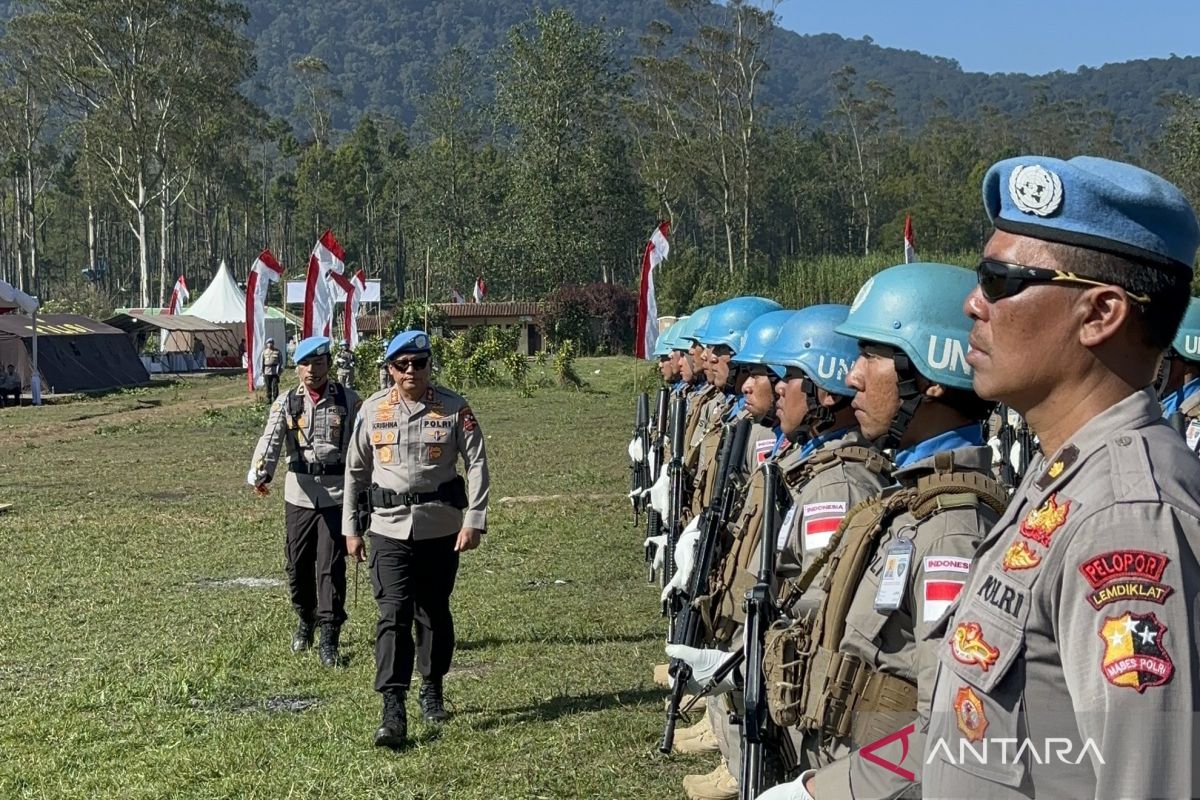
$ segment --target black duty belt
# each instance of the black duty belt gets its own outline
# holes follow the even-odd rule
[[[312,463],[297,459],[289,461],[289,470],[295,473],[314,476],[343,475],[345,472],[345,463],[341,462],[329,464]]]
[[[461,476],[457,476],[441,485],[433,492],[399,492],[374,485],[370,487],[369,494],[371,506],[377,509],[419,505],[432,502],[443,502],[460,509],[466,508],[467,504],[465,482]]]

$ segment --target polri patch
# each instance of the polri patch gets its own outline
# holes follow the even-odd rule
[[[980,667],[983,672],[987,672],[996,661],[1000,654],[999,649],[990,645],[985,639],[980,624],[973,621],[958,624],[949,639],[949,644],[952,656],[961,663]]]
[[[1102,662],[1102,669],[1105,679],[1115,686],[1135,689],[1140,694],[1148,688],[1165,684],[1173,677],[1174,664],[1165,646],[1166,627],[1153,613],[1145,614],[1127,612],[1119,616],[1106,618],[1098,634],[1106,642]]]
[[[1086,599],[1097,610],[1111,603],[1121,600],[1144,600],[1162,605],[1173,591],[1173,587],[1163,584],[1161,579],[1169,560],[1167,556],[1159,553],[1137,550],[1120,550],[1106,552],[1089,559],[1079,566],[1080,573],[1093,589]]]

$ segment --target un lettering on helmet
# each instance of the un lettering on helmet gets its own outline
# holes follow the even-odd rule
[[[825,380],[831,380],[843,381],[850,370],[848,363],[843,359],[824,354],[820,354],[817,366],[818,377]]]
[[[927,356],[927,361],[933,369],[947,369],[952,372],[958,372],[967,376],[971,376],[971,369],[966,359],[965,349],[962,341],[954,338],[930,335]]]
[[[1183,351],[1185,355],[1200,355],[1200,335],[1185,335],[1183,343]]]

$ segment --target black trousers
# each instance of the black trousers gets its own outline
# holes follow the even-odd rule
[[[264,378],[265,382],[266,396],[268,403],[272,403],[277,398],[279,391],[279,375],[266,375]]]
[[[452,661],[455,639],[450,600],[459,566],[459,554],[453,550],[457,537],[453,535],[424,540],[397,540],[371,533],[369,564],[374,592],[379,608],[375,647],[376,665],[376,691],[382,692],[408,689],[411,683],[415,654],[418,673],[425,679],[441,678],[448,672]],[[413,627],[414,619],[416,624],[414,649]]]
[[[346,546],[342,531],[342,506],[333,506],[312,509],[285,503],[286,534],[285,549],[287,574],[292,605],[299,617],[311,621],[340,625],[345,621],[346,569]]]
[[[11,405],[20,406],[21,402],[21,393],[20,389],[5,389],[0,391],[0,407],[7,405]]]

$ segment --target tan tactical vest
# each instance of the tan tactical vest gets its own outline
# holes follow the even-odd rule
[[[1001,514],[1008,500],[1003,485],[978,472],[955,470],[950,452],[935,455],[935,473],[919,478],[915,486],[859,503],[848,513],[827,548],[810,565],[780,601],[785,605],[804,591],[822,569],[825,599],[817,610],[795,624],[782,620],[767,632],[764,659],[764,670],[771,716],[780,726],[794,726],[827,737],[848,737],[859,746],[891,733],[912,719],[917,707],[917,686],[898,676],[877,672],[863,661],[838,649],[844,635],[846,614],[881,538],[896,517],[909,511],[918,525],[944,510],[977,507],[982,504]]]
[[[700,444],[696,449],[697,457],[693,497],[691,506],[693,514],[698,514],[713,502],[713,494],[717,477],[718,466],[723,434],[727,427],[723,420],[729,404],[714,406],[715,416],[710,419]],[[727,428],[732,431],[732,426]]]
[[[703,410],[714,396],[717,390],[710,385],[695,394],[688,411],[685,427],[684,440],[684,464],[687,469],[694,472],[698,458],[699,446],[693,448],[690,444],[694,437],[703,416]]]
[[[756,584],[762,528],[764,472],[759,468],[753,474],[742,511],[731,531],[731,542],[724,559],[712,572],[709,594],[698,599],[696,604],[713,639],[720,644],[729,643],[745,621],[743,601],[746,592]],[[892,466],[882,455],[868,448],[856,446],[818,451],[796,464],[782,475],[784,484],[794,493],[822,472],[844,463],[860,463],[876,474],[887,474]]]

